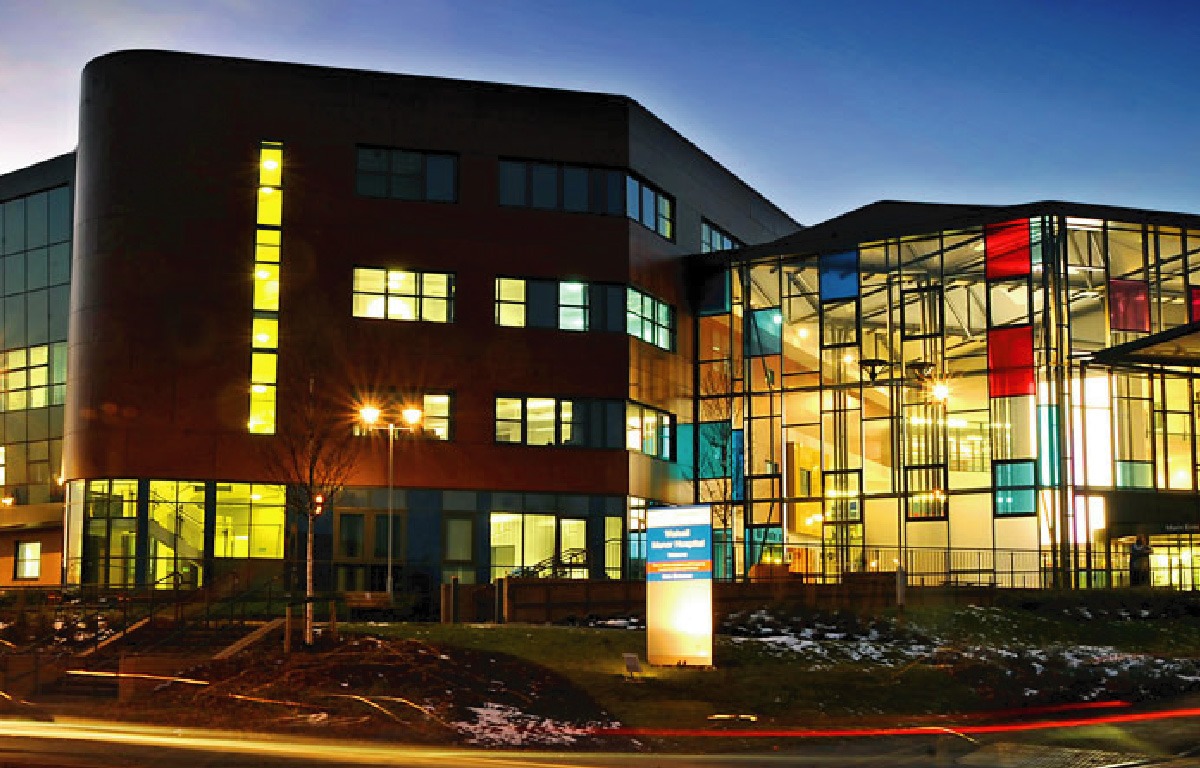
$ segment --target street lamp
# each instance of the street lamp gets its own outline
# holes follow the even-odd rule
[[[390,419],[386,425],[377,425],[382,415],[381,410],[377,407],[368,405],[361,408],[359,414],[367,429],[386,429],[388,436],[387,482],[387,556],[386,589],[389,605],[394,604],[394,581],[393,577],[394,545],[394,447],[397,425]],[[422,409],[414,407],[406,407],[401,412],[401,417],[405,425],[411,430],[419,425],[423,417]]]

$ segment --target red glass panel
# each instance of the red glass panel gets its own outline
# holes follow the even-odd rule
[[[991,279],[1026,276],[1031,273],[1030,225],[1028,218],[1014,221],[985,226],[985,250],[986,278]]]
[[[1200,288],[1190,288],[1190,321],[1195,322],[1200,321]]]
[[[1003,397],[1035,394],[1033,330],[1031,325],[990,329],[987,333],[987,345],[990,397]]]
[[[1110,315],[1112,330],[1137,331],[1149,332],[1150,328],[1149,315],[1148,286],[1144,281],[1130,280],[1109,280]]]

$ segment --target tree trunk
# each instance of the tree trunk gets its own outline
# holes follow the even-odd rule
[[[306,593],[304,631],[305,644],[311,646],[314,641],[314,617],[313,613],[314,595],[314,538],[315,516],[310,513],[308,519],[306,554]]]

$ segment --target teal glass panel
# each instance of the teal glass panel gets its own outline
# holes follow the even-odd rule
[[[694,462],[695,456],[693,449],[693,436],[695,432],[693,424],[677,424],[676,429],[676,435],[675,462],[669,465],[669,471],[672,479],[689,481],[697,476],[697,469]]]
[[[1146,461],[1125,461],[1117,460],[1116,465],[1116,487],[1121,488],[1155,488],[1153,463]]]
[[[730,580],[734,578],[734,544],[732,530],[728,528],[714,528],[712,533],[713,537],[713,575],[716,580]]]
[[[731,477],[734,451],[734,432],[730,422],[704,422],[699,425],[699,443],[698,450],[699,456],[697,464],[698,476],[701,480]],[[681,427],[681,451],[683,450],[682,429]],[[687,450],[691,452],[690,444]]]
[[[765,559],[769,562],[782,562],[783,548],[783,540],[781,527],[776,526],[749,527],[746,531],[745,546],[746,550],[745,554],[747,566],[758,564]]]
[[[1033,487],[1035,483],[1035,462],[1031,461],[1005,462],[998,462],[993,465],[995,488]]]
[[[782,312],[778,307],[751,311],[747,319],[745,355],[750,356],[778,355],[782,350]]]
[[[1038,416],[1039,456],[1038,462],[1039,476],[1039,486],[1044,487],[1058,487],[1061,482],[1060,468],[1061,464],[1061,456],[1058,425],[1059,421],[1057,407],[1053,405],[1038,405]]]
[[[47,243],[59,243],[71,238],[71,199],[69,187],[60,187],[47,192]]]
[[[995,503],[995,515],[999,517],[1028,516],[1036,514],[1036,490],[1031,489],[997,489],[994,497]]]

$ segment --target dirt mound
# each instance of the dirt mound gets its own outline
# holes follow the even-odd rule
[[[600,747],[600,740],[590,735],[591,729],[612,724],[612,719],[586,693],[555,672],[503,654],[444,648],[416,641],[358,637],[317,649],[298,651],[286,656],[276,652],[248,652],[229,660],[209,662],[185,671],[182,676],[209,682],[205,686],[167,683],[134,716],[189,725],[250,730],[303,732],[428,743],[539,745],[583,743]]]

